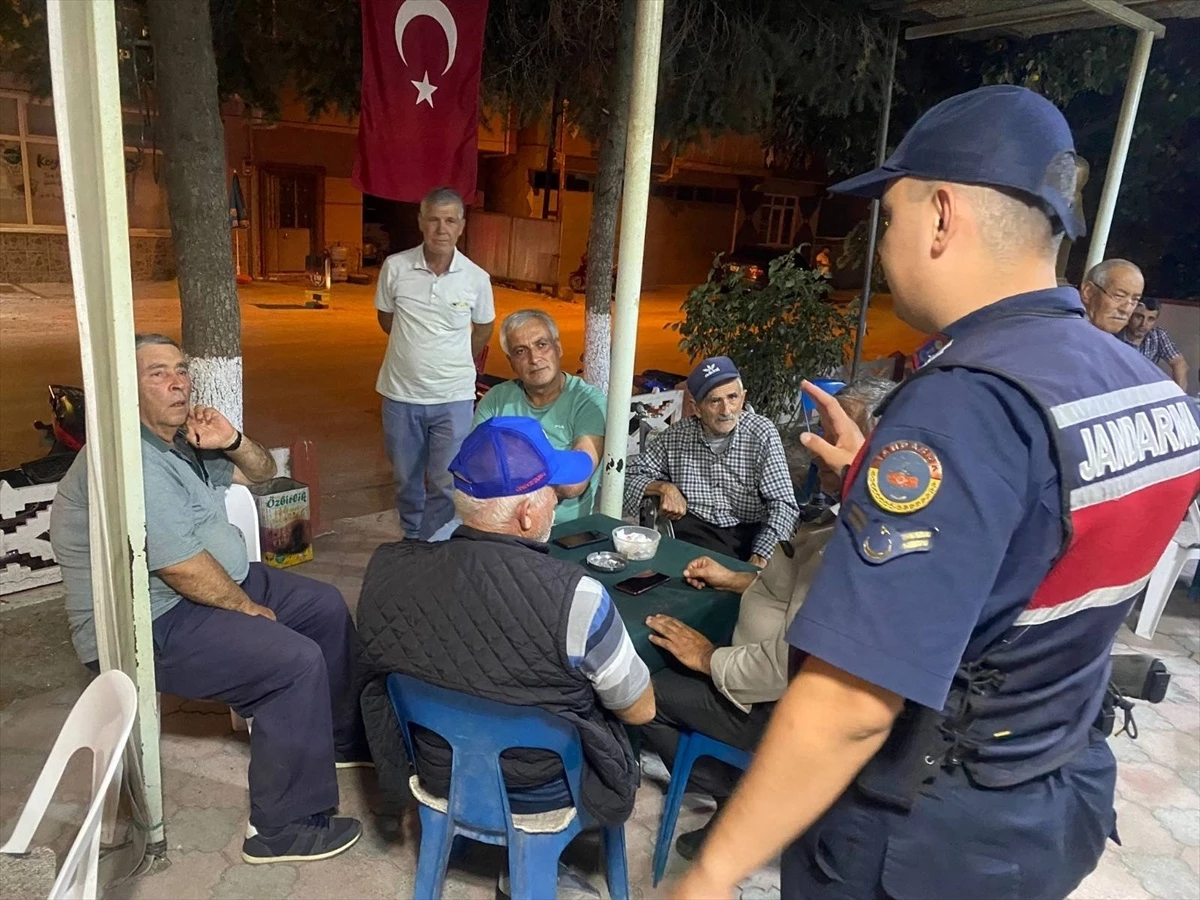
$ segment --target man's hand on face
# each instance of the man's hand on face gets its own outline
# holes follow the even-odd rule
[[[707,675],[711,675],[711,660],[715,647],[704,635],[676,619],[665,615],[658,614],[647,617],[646,624],[651,630],[650,641],[674,655],[682,664],[693,670]]]
[[[660,508],[671,520],[679,520],[687,513],[687,500],[677,487],[669,483],[663,485],[660,494]]]
[[[703,556],[694,560],[687,565],[683,572],[684,579],[693,587],[699,589],[710,587],[722,590],[733,590],[736,586],[734,582],[736,573],[707,556]]]
[[[215,408],[197,405],[193,407],[185,424],[188,443],[199,449],[222,450],[232,444],[238,436],[238,430]]]

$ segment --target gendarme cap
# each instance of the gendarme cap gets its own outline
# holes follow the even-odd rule
[[[927,110],[908,132],[893,154],[877,169],[831,186],[831,192],[874,198],[880,197],[891,180],[907,176],[943,181],[1013,189],[1040,199],[1067,236],[1074,239],[1086,234],[1086,226],[1072,196],[1065,195],[1046,178],[1052,163],[1068,153],[1074,161],[1074,144],[1067,120],[1048,99],[1024,87],[993,84],[954,96]]]

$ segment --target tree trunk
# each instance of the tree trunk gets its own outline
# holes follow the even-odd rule
[[[633,63],[633,50],[637,0],[623,0],[616,63],[608,107],[609,115],[608,127],[600,147],[588,242],[588,250],[585,327],[584,379],[607,393],[610,372],[611,332],[612,271],[618,216],[623,185]]]
[[[217,407],[239,429],[242,422],[242,373],[240,312],[231,251],[224,132],[219,110],[218,84],[208,0],[147,0],[148,21],[155,58],[155,85],[160,117],[168,206],[177,261],[182,318],[183,349],[190,355],[194,384],[193,402]]]

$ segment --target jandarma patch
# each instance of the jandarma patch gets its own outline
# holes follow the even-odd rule
[[[894,514],[909,514],[923,509],[929,505],[939,490],[942,478],[942,465],[936,453],[924,443],[910,441],[895,441],[884,446],[871,461],[867,473],[867,486],[870,497],[879,508]]]

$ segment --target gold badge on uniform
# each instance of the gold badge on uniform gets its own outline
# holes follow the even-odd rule
[[[890,513],[905,515],[921,510],[929,505],[939,490],[942,478],[941,462],[933,449],[921,442],[902,440],[886,444],[870,462],[867,473],[867,485],[869,496],[878,507]]]

